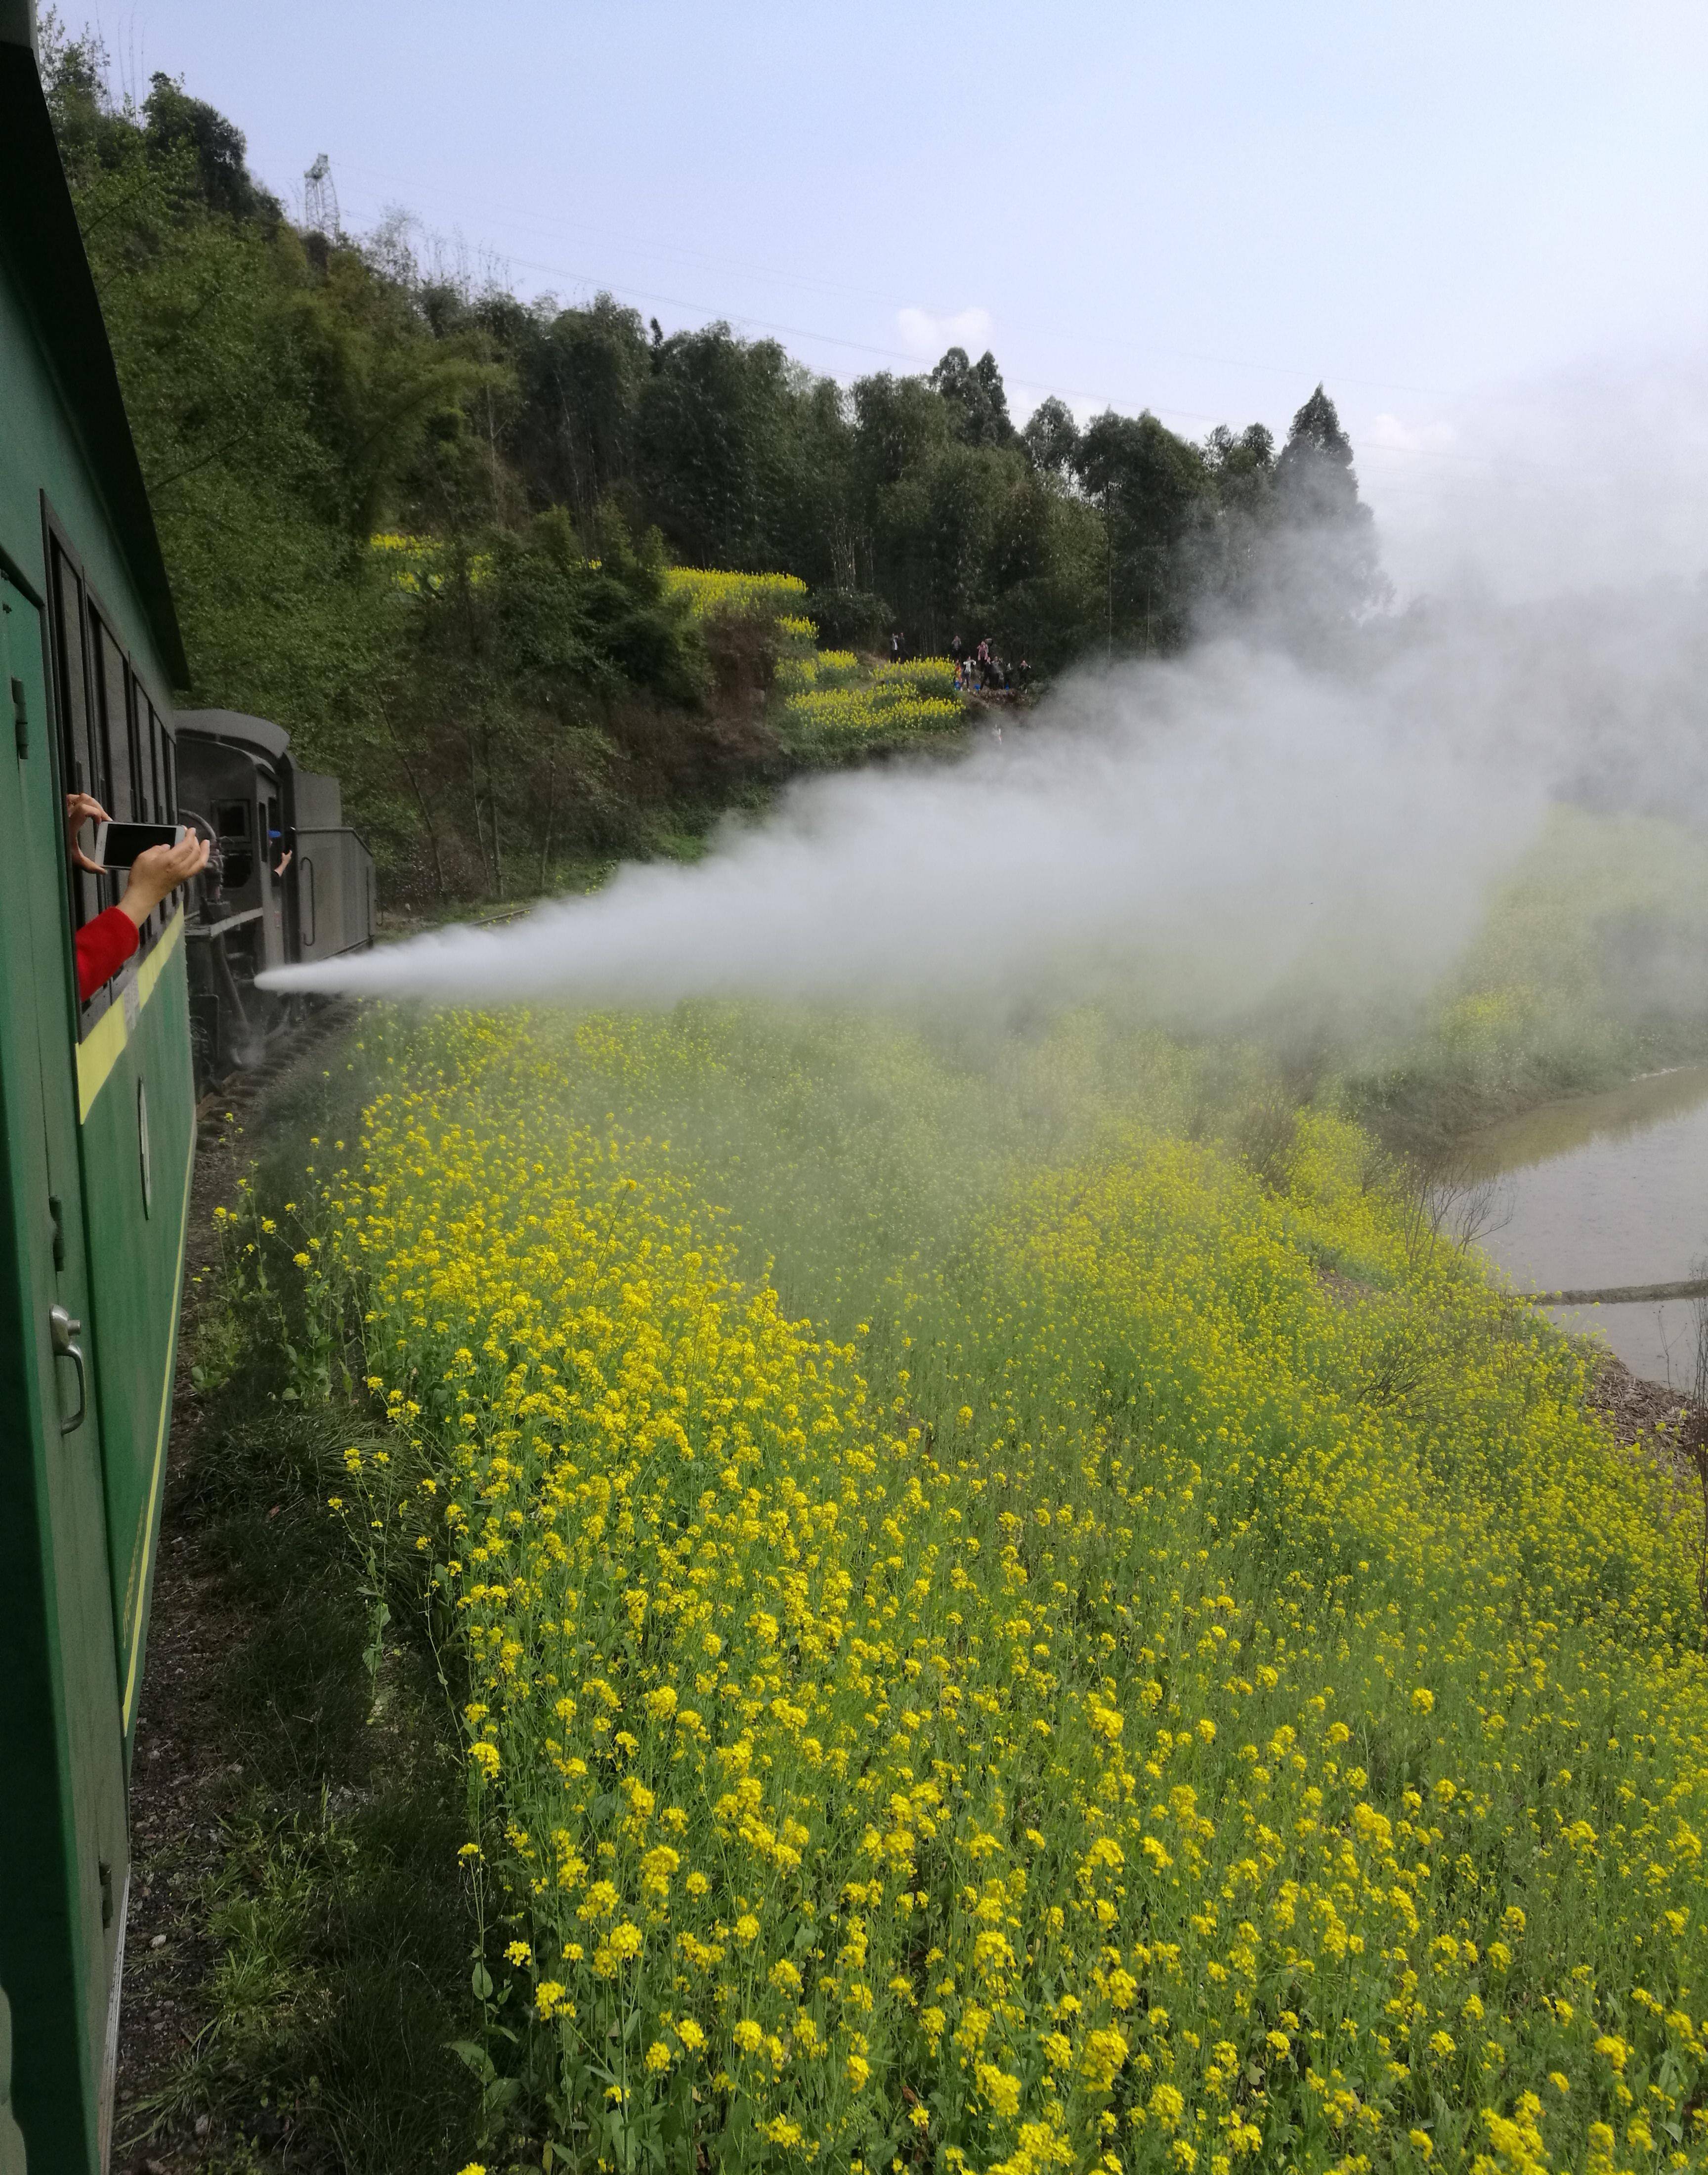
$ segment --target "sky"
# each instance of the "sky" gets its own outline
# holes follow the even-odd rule
[[[566,0],[296,0],[288,9],[240,0],[61,0],[68,24],[96,23],[127,88],[165,69],[243,127],[256,172],[293,208],[311,160],[327,153],[347,229],[404,209],[474,270],[571,302],[606,288],[670,330],[720,317],[837,377],[929,366],[950,342],[996,352],[1017,420],[1052,392],[1080,412],[1148,408],[1186,436],[1260,419],[1278,431],[1319,379],[1340,404],[1369,497],[1412,578],[1449,579],[1486,499],[1536,561],[1532,579],[1588,578],[1591,560],[1682,572],[1708,564],[1708,9],[1666,0],[1386,5],[1380,0],[1174,0],[1174,5],[867,0],[859,8]],[[1619,470],[1585,485],[1586,442]]]

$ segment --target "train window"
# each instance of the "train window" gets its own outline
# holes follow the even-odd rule
[[[157,779],[157,719],[140,681],[127,669],[133,724],[132,744],[135,799],[139,820],[150,822],[161,821]],[[163,906],[153,909],[141,926],[141,940],[145,946],[164,929],[169,914]]]
[[[120,822],[138,820],[133,780],[129,677],[122,650],[97,613],[90,611],[89,617],[96,707],[100,723],[108,788],[102,799],[111,817]],[[117,905],[122,889],[122,877],[111,872],[100,879],[105,906]]]
[[[216,827],[222,838],[247,838],[250,835],[250,806],[246,800],[225,800],[216,804]]]
[[[55,539],[51,553],[52,573],[50,598],[51,637],[62,740],[63,773],[69,789],[89,793],[104,802],[106,785],[98,733],[92,733],[85,654],[83,585],[74,567]],[[101,879],[79,871],[73,876],[73,915],[79,925],[102,910]]]
[[[126,669],[122,652],[100,619],[90,616],[96,666],[95,678],[104,746],[107,791],[102,797],[111,817],[117,821],[136,821],[131,763],[131,731]]]
[[[137,758],[136,777],[138,806],[144,811],[142,819],[151,822],[160,820],[155,774],[155,756],[151,722],[151,708],[140,681],[133,678],[133,692],[135,727],[134,744]]]
[[[150,821],[168,822],[172,820],[165,801],[161,757],[162,735],[158,714],[138,688],[138,703],[139,733],[144,739],[147,751],[145,767],[151,810]],[[142,730],[145,716],[146,733]]]
[[[124,678],[133,811],[137,821],[153,821],[149,778],[145,696],[127,663],[124,669]]]
[[[175,739],[170,732],[163,730],[160,735],[162,788],[165,798],[165,821],[174,822],[179,821],[179,808]]]

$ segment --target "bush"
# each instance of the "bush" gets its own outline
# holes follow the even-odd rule
[[[872,593],[849,589],[831,588],[812,590],[805,607],[817,624],[821,640],[840,648],[872,649],[880,646],[894,621],[892,609]]]

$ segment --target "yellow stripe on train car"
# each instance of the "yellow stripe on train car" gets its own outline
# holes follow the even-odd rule
[[[182,939],[185,916],[180,906],[162,936],[142,961],[133,980],[120,987],[105,1013],[78,1046],[79,1123],[85,1122],[97,1097],[124,1050],[138,1017],[153,994],[169,956]]]

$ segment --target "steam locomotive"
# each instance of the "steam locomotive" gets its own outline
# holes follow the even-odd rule
[[[103,2175],[107,2166],[128,1884],[127,1791],[157,1543],[194,1153],[197,1088],[290,1033],[296,1015],[253,987],[262,967],[342,951],[372,940],[372,864],[342,819],[337,782],[298,767],[278,726],[220,712],[175,715],[170,692],[189,676],[153,518],[40,80],[30,0],[0,0],[0,2175]],[[148,915],[136,955],[85,1001],[79,993],[73,932],[119,898],[123,876],[72,871],[65,848],[64,796],[92,792],[117,820],[192,822],[218,845],[208,876]]]

